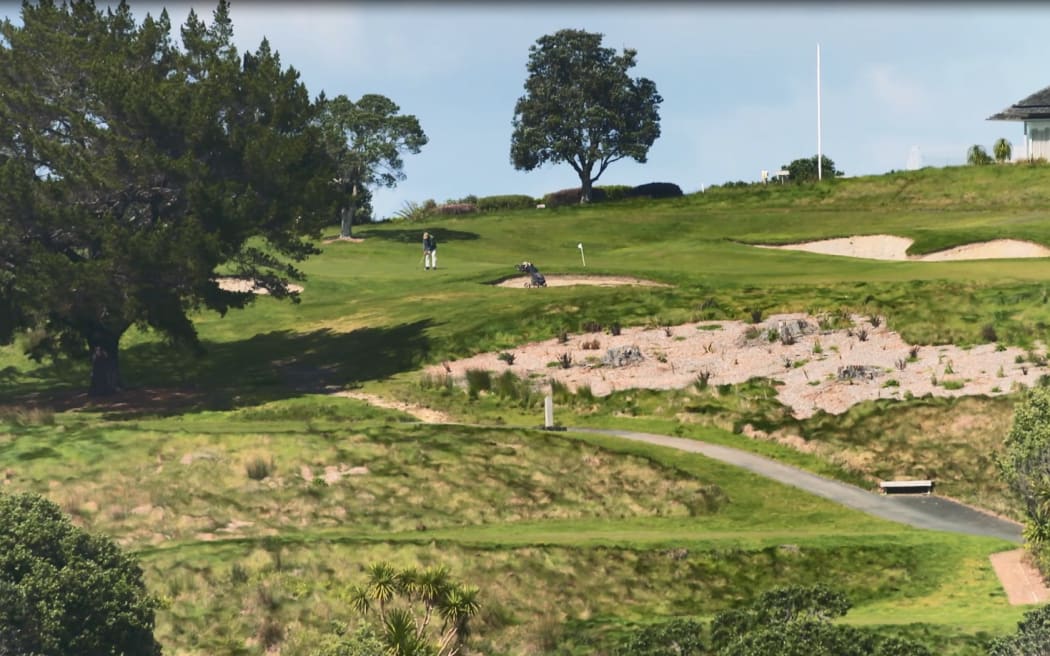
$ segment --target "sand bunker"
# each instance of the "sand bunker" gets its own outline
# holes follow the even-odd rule
[[[1050,249],[1037,243],[1008,239],[968,244],[937,252],[915,256],[907,256],[907,250],[913,243],[912,239],[890,235],[866,235],[775,246],[764,245],[758,247],[785,250],[793,250],[831,255],[880,260],[941,261],[959,261],[989,259],[1032,258],[1050,257]]]
[[[555,287],[581,285],[600,286],[614,286],[629,285],[659,287],[668,287],[668,285],[654,281],[623,276],[555,275],[545,275],[546,282],[548,287]],[[530,281],[530,276],[518,276],[501,281],[497,286],[502,287],[523,288]]]
[[[957,396],[1006,394],[1021,385],[1034,386],[1047,369],[1030,363],[1027,351],[1013,346],[999,351],[995,344],[984,344],[965,349],[951,345],[912,346],[881,322],[875,326],[868,317],[853,316],[853,327],[834,330],[819,329],[820,318],[803,314],[774,315],[758,326],[736,321],[711,321],[668,327],[624,328],[620,334],[586,333],[569,336],[564,344],[555,338],[506,350],[515,356],[511,365],[501,360],[497,352],[445,363],[454,380],[463,381],[467,370],[511,371],[522,378],[555,379],[573,389],[587,385],[597,397],[632,388],[675,389],[691,386],[703,374],[711,386],[742,383],[755,376],[781,381],[777,388],[777,398],[801,419],[822,411],[835,415],[862,401],[905,398],[909,395]],[[626,366],[603,365],[601,361],[610,348],[638,346],[643,360]],[[801,330],[806,329],[789,344],[768,339],[786,329]],[[439,364],[426,372],[434,376],[445,376],[446,369]],[[558,365],[563,355],[571,360],[568,369]]]
[[[227,277],[217,279],[220,288],[226,291],[249,292],[261,295],[265,295],[269,293],[266,289],[257,286],[253,281],[244,279]],[[298,293],[303,291],[303,287],[295,284],[288,284],[289,291]]]

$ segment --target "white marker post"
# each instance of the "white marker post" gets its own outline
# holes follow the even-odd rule
[[[582,243],[578,243],[578,249],[580,250],[582,262],[584,267],[586,267],[586,262],[584,254],[584,248]]]

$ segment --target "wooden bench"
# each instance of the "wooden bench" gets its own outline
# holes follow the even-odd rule
[[[905,480],[903,481],[884,481],[879,483],[881,493],[886,494],[931,494],[934,486],[934,481],[930,480]]]

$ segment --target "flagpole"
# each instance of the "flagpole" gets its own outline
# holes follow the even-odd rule
[[[821,132],[821,98],[820,75],[820,46],[818,42],[816,51],[817,57],[817,158],[818,180],[822,180],[822,155]]]

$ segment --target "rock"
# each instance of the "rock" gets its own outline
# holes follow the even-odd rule
[[[617,347],[608,349],[607,353],[602,357],[602,363],[608,366],[620,367],[640,362],[644,359],[639,347],[635,345],[627,345],[629,346]]]
[[[871,380],[883,373],[883,369],[877,366],[857,365],[848,365],[838,368],[837,378],[840,380],[862,380],[864,379]]]

